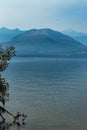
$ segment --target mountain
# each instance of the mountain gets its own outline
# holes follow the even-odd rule
[[[22,33],[11,39],[10,43],[16,47],[16,50],[17,56],[28,56],[43,57],[47,56],[45,57],[51,57],[49,56],[54,57],[87,57],[87,47],[79,42],[68,36],[62,33],[49,29],[33,29]]]
[[[13,38],[14,37],[22,32],[21,30],[17,29],[13,29],[13,30],[3,27],[4,28],[0,28],[0,42],[6,42]]]
[[[71,30],[66,30],[64,31],[63,32],[63,33],[69,36],[82,43],[86,45],[87,45],[87,34],[82,32],[78,32]]]

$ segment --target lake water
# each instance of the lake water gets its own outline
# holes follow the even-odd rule
[[[6,108],[13,113],[16,113],[17,111],[24,112],[28,116],[26,120],[26,127],[24,128],[19,128],[22,130],[75,130],[87,130],[87,59],[72,59],[42,58],[44,59],[38,58],[15,58],[17,59],[13,59],[9,65],[8,69],[3,73],[3,75],[9,83],[10,87],[9,94],[10,92],[9,100],[6,104]],[[16,130],[16,128],[12,128],[11,130]]]

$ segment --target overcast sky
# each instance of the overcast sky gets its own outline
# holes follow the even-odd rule
[[[60,31],[62,30],[66,30],[71,29],[82,32],[86,32],[87,34],[87,0],[0,0],[0,28],[3,27],[7,27],[12,29],[17,28],[24,29],[41,28],[49,28]]]

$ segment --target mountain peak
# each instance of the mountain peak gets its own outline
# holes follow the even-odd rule
[[[30,35],[34,36],[39,35],[48,35],[49,32],[53,30],[46,28],[42,28],[44,29],[32,29],[28,31],[27,31]]]
[[[0,31],[5,31],[9,30],[9,29],[5,27],[1,27],[3,28],[0,28]]]
[[[8,41],[14,37],[22,32],[22,31],[16,28],[17,29],[9,29],[5,27],[1,27],[3,28],[0,28],[0,42],[4,42]]]

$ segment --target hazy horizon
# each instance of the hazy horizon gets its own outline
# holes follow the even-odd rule
[[[57,31],[69,30],[70,29],[80,32],[82,32],[87,33],[87,27],[86,29],[87,23],[87,19],[86,15],[87,9],[87,1],[85,0],[65,0],[67,1],[61,0],[34,0],[30,1],[26,0],[17,0],[13,1],[9,0],[7,1],[3,0],[3,1],[0,0],[0,27],[4,27],[12,29],[17,28],[21,29],[22,30],[27,30],[35,28],[37,29],[44,28],[50,28]]]
[[[80,33],[87,34],[87,32],[84,32],[71,29],[59,30],[58,30],[51,28],[43,28],[45,27],[41,28],[30,28],[24,29],[20,28],[16,27],[18,28],[14,27],[16,28],[4,27],[0,27],[0,29],[6,29],[13,30],[17,29],[21,31],[26,31],[36,29],[36,30],[43,29],[50,29],[54,31],[58,31],[62,33],[65,31],[65,32],[69,31],[67,32],[73,32]]]

